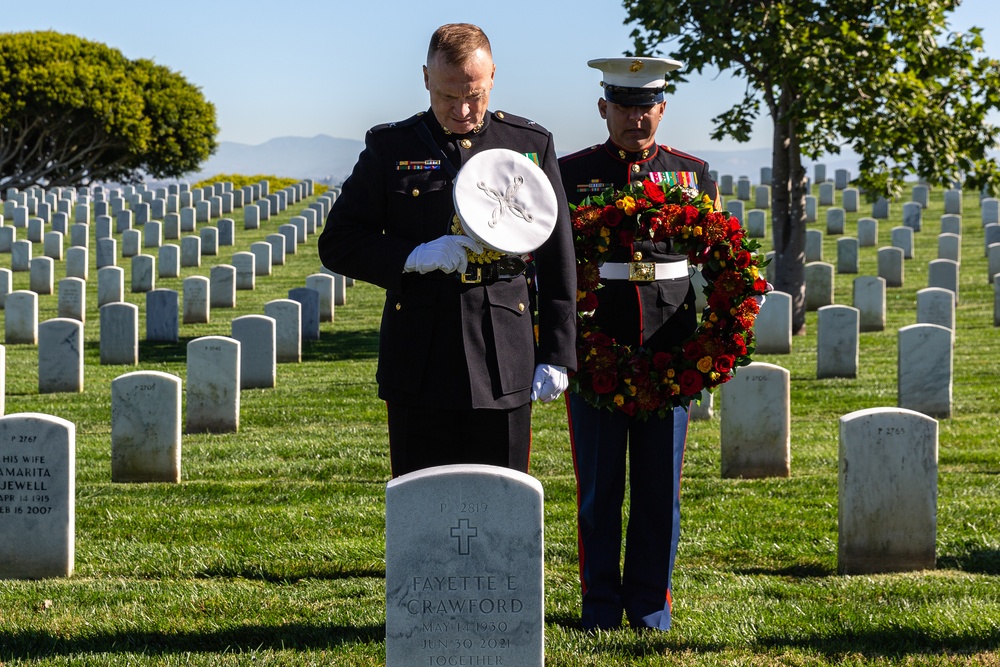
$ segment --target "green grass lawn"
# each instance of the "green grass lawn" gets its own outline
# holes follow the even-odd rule
[[[87,297],[85,393],[38,395],[36,347],[7,345],[6,413],[41,412],[70,420],[77,428],[76,542],[75,575],[66,579],[0,582],[0,665],[379,665],[384,663],[384,488],[390,476],[384,407],[377,398],[374,377],[382,290],[360,283],[348,290],[348,304],[337,308],[335,323],[323,323],[321,340],[305,343],[302,364],[279,364],[277,388],[242,392],[239,433],[184,435],[181,485],[110,483],[110,382],[133,367],[99,365],[96,269],[92,265]],[[896,404],[896,328],[915,323],[916,290],[927,286],[927,262],[936,257],[943,192],[934,189],[902,288],[888,290],[888,330],[862,334],[858,378],[816,380],[815,312],[789,355],[758,355],[757,360],[785,366],[792,375],[792,470],[790,479],[721,480],[718,418],[691,424],[682,493],[682,534],[674,583],[674,629],[668,633],[609,632],[592,635],[580,630],[574,479],[563,403],[535,406],[532,472],[544,485],[546,534],[546,665],[1000,665],[1000,331],[993,326],[993,288],[988,282],[977,196],[966,194],[956,344],[953,418],[940,422],[937,570],[877,576],[837,576],[837,419],[851,411]],[[232,317],[263,313],[264,302],[281,297],[320,269],[314,236],[251,292],[239,291],[235,310],[212,309],[211,324],[181,325],[178,344],[141,344],[139,368],[185,376],[185,344],[200,335],[229,335]],[[274,231],[308,202],[301,202],[255,231],[243,230],[242,213],[236,213],[236,244],[176,279],[157,279],[156,287],[180,290],[183,276],[201,274]],[[879,246],[889,245],[890,227],[901,224],[901,203],[894,203],[891,220],[879,220]],[[837,275],[835,303],[851,305],[851,275]],[[876,275],[875,248],[861,248],[861,275]],[[56,295],[39,298],[40,322],[56,316]],[[144,310],[144,295],[129,293],[129,260],[119,260],[126,271],[126,298]],[[863,213],[847,213],[847,235],[871,209],[863,203]],[[825,238],[825,260],[836,264],[835,238]],[[28,274],[16,273],[14,289],[27,289]],[[826,230],[823,207],[813,227]]]

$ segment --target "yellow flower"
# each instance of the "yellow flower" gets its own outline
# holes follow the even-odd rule
[[[616,394],[613,399],[615,404],[619,407],[621,407],[624,403],[624,397],[620,394]]]
[[[610,237],[610,232],[609,228],[605,227],[601,227],[599,234],[599,235],[605,239],[609,239]]]
[[[675,369],[671,368],[668,368],[666,375],[669,378],[673,378],[676,374]]]
[[[630,216],[634,214],[636,209],[636,200],[630,196],[626,196],[616,202],[616,207],[622,210],[625,214]]]
[[[693,232],[695,236],[700,236],[703,234],[703,230],[701,226],[695,226]]]
[[[752,265],[750,268],[750,272],[754,280],[756,280],[759,276],[758,266]]]
[[[721,377],[720,373],[716,372],[713,371],[710,375],[711,380],[714,381],[718,381]]]
[[[718,317],[717,313],[713,312],[709,315],[709,320],[714,323],[718,321]]]
[[[713,362],[711,356],[705,356],[698,360],[696,366],[700,372],[705,373],[709,372],[713,366]]]

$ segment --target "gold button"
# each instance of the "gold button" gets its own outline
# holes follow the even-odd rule
[[[525,304],[521,303],[519,303],[518,306],[519,311],[524,312],[525,308]]]
[[[496,114],[496,115],[499,119],[503,119],[505,117],[503,112],[499,111]]]
[[[396,305],[395,303],[395,308],[397,311],[401,310],[401,305],[402,304],[398,303]]]
[[[414,188],[411,192],[412,196],[415,197],[419,196],[420,192],[421,191],[417,188]]]
[[[638,164],[634,164],[630,167],[633,173],[637,173],[640,171],[640,167]]]
[[[471,140],[470,140],[466,138],[460,141],[461,148],[462,147],[467,149],[471,148],[472,144]]]
[[[638,251],[633,254],[633,260],[636,261],[641,261],[643,257],[642,253]]]

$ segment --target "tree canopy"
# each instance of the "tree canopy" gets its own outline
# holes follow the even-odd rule
[[[906,177],[915,176],[931,184],[997,188],[1000,183],[1000,168],[988,152],[997,146],[998,128],[987,121],[990,111],[1000,108],[1000,63],[983,56],[981,31],[975,27],[964,33],[948,32],[947,15],[960,0],[624,0],[628,23],[637,24],[633,32],[635,55],[663,54],[683,61],[689,70],[701,72],[706,68],[729,70],[746,80],[745,95],[717,118],[713,137],[748,141],[752,124],[764,106],[773,121],[772,212],[775,252],[775,287],[793,296],[793,327],[797,332],[804,324],[804,259],[806,175],[802,163],[803,154],[813,160],[849,145],[860,157],[860,173],[853,181],[871,197],[898,197]]]
[[[133,183],[147,174],[158,178],[179,176],[195,169],[217,149],[215,110],[198,89],[176,73],[149,60],[131,61],[116,49],[74,36],[49,31],[0,34],[0,186],[22,188],[37,184],[51,186],[78,186],[102,179]]]

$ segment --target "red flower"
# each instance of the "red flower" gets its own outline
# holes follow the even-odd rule
[[[683,224],[686,226],[691,226],[697,223],[700,217],[700,213],[697,208],[690,206],[685,206],[682,210]]]
[[[598,300],[596,294],[593,292],[585,292],[582,297],[578,300],[577,305],[578,311],[587,312],[595,310],[598,305]]]
[[[714,360],[714,367],[717,372],[724,374],[731,372],[736,358],[732,355],[721,355]]]
[[[614,205],[606,205],[603,210],[603,219],[606,226],[611,227],[616,227],[620,224],[624,217],[623,212]]]
[[[744,250],[737,254],[735,261],[736,266],[740,269],[744,269],[750,266],[752,259],[751,255],[748,251]]]
[[[645,179],[642,184],[646,195],[652,202],[658,205],[665,203],[666,199],[666,196],[662,189],[659,185]]]
[[[663,351],[654,353],[652,361],[654,367],[658,372],[662,372],[666,370],[674,358],[671,355]]]
[[[682,348],[686,359],[691,360],[697,359],[704,356],[702,347],[697,340],[691,340],[684,344]]]
[[[681,392],[686,396],[691,396],[701,391],[703,387],[703,380],[701,374],[697,371],[693,369],[687,369],[681,373],[679,380],[679,384],[681,388]]]
[[[598,394],[607,394],[614,390],[617,384],[617,378],[612,374],[602,373],[604,374],[595,374],[592,378],[592,384],[594,391]]]
[[[624,412],[629,416],[633,416],[636,411],[638,406],[636,402],[632,401],[626,401],[619,409]]]

